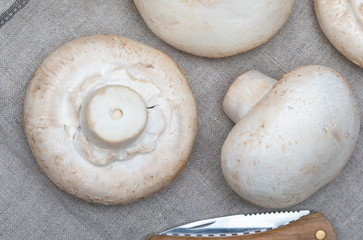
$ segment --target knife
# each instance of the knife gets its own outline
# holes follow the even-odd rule
[[[238,239],[245,240],[259,239],[270,240],[324,240],[338,240],[334,229],[328,220],[321,214],[317,212],[312,212],[308,210],[301,211],[257,214],[253,215],[238,215],[215,218],[199,221],[180,226],[149,237],[148,240],[193,240],[197,239],[206,240],[234,240]]]

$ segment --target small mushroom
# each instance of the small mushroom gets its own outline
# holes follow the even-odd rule
[[[268,41],[285,24],[292,9],[294,1],[290,0],[209,0],[134,0],[135,4],[144,20],[153,33],[169,44],[178,49],[195,55],[214,58],[221,57],[225,57],[241,53],[254,48]]]
[[[347,58],[354,63],[363,68],[363,0],[314,0],[315,11],[321,28],[327,37],[334,46],[340,52]]]
[[[24,108],[24,127],[31,148],[39,165],[48,177],[60,188],[75,196],[90,202],[106,204],[129,203],[148,196],[166,186],[179,174],[186,164],[190,154],[196,134],[196,106],[186,78],[177,65],[168,56],[157,50],[127,38],[113,35],[100,35],[76,39],[60,47],[44,60],[36,72],[28,87]]]
[[[327,67],[314,65],[301,67],[284,76],[281,80],[274,84],[272,79],[255,71],[248,72],[237,79],[231,86],[227,93],[223,103],[224,110],[234,121],[240,117],[237,123],[229,134],[222,148],[221,161],[223,173],[227,182],[233,190],[246,200],[259,206],[271,208],[285,208],[296,204],[304,200],[334,179],[344,167],[351,156],[359,135],[360,121],[359,110],[352,90],[347,81],[335,71]]]

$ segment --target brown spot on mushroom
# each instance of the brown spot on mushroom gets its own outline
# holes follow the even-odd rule
[[[339,133],[335,128],[331,133],[334,138],[339,142],[341,142],[341,138]]]
[[[102,95],[106,93],[104,92],[108,89],[106,88],[100,90],[95,94],[100,95]]]
[[[315,173],[318,169],[316,165],[311,166],[309,165],[310,166],[305,166],[299,171],[302,173],[306,175],[311,175]]]
[[[233,178],[234,182],[238,182],[239,177],[239,173],[235,171],[232,175],[232,180]]]

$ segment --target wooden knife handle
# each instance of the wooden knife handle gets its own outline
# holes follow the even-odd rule
[[[305,216],[300,219],[285,226],[280,227],[276,229],[270,230],[265,232],[248,235],[240,236],[218,237],[198,237],[180,236],[176,236],[154,235],[150,236],[149,240],[194,240],[198,239],[207,240],[257,240],[261,239],[268,240],[320,240],[337,240],[337,237],[333,227],[330,223],[322,214],[318,213],[312,213]]]

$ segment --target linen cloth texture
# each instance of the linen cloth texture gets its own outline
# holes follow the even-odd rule
[[[223,112],[221,103],[230,84],[242,73],[254,69],[276,79],[300,66],[318,64],[331,67],[346,77],[356,94],[362,116],[363,104],[363,70],[349,61],[332,46],[319,27],[313,6],[313,1],[297,0],[287,23],[272,39],[260,47],[236,56],[219,59],[202,58],[179,51],[163,42],[148,29],[131,0],[96,0],[60,1],[39,0],[31,1],[14,15],[0,30],[0,235],[0,239],[144,239],[151,234],[160,232],[179,225],[207,218],[236,214],[258,213],[272,210],[258,207],[246,202],[229,188],[222,174],[220,160],[221,147],[234,124]],[[58,47],[73,39],[94,34],[117,34],[131,38],[163,51],[176,61],[187,77],[196,100],[198,115],[198,133],[189,162],[178,178],[166,188],[150,197],[128,205],[106,206],[88,203],[70,196],[55,186],[42,172],[35,160],[24,134],[22,109],[27,87],[36,69],[47,56]],[[362,126],[357,146],[348,164],[337,178],[302,203],[283,210],[296,210],[307,209],[321,212],[331,221],[340,239],[361,240],[363,235],[363,131]],[[7,4],[8,0],[0,0],[0,5]]]

